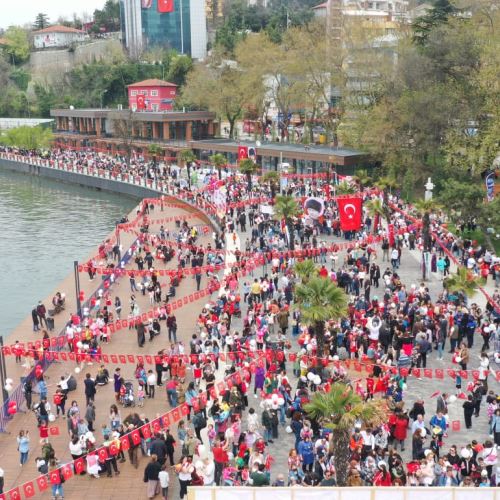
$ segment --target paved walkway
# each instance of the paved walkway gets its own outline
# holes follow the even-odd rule
[[[23,414],[18,413],[8,427],[9,434],[0,435],[0,466],[5,470],[5,491],[39,477],[33,461],[40,451],[35,418],[32,413]],[[64,486],[66,499],[92,498],[99,499],[121,499],[126,495],[141,499],[146,497],[142,474],[148,457],[142,457],[139,470],[132,469],[128,462],[120,465],[121,474],[119,478],[104,478],[96,479],[85,476],[67,481]],[[435,403],[429,396],[436,390],[451,392],[455,386],[453,380],[445,376],[445,380],[425,379],[417,381],[410,378],[405,396],[408,407],[415,398],[422,398],[426,401],[427,417],[431,416],[435,409]],[[194,321],[206,299],[189,303],[176,313],[179,327],[178,338],[187,343],[194,330]],[[273,480],[279,472],[286,474],[286,457],[293,444],[293,438],[280,427],[280,437],[269,449],[276,460],[272,470]],[[104,353],[138,353],[135,331],[122,330],[114,335],[111,343],[104,347]],[[404,250],[400,272],[404,284],[419,283],[421,275],[419,253]],[[96,429],[108,421],[108,407],[114,401],[112,384],[99,390],[96,399],[97,416]],[[18,465],[15,437],[21,429],[29,429],[31,436],[31,449],[29,462],[22,468]],[[65,420],[60,419],[56,421],[61,430],[61,436],[52,439],[58,457],[63,463],[71,459],[68,448],[68,437]],[[147,400],[143,411],[149,418],[169,410],[163,390],[158,390],[155,400]],[[31,321],[28,317],[12,334],[9,341],[25,341],[37,339],[39,334],[32,332]],[[113,286],[113,296],[118,295],[122,301],[124,313],[128,312],[129,284],[127,278],[122,278]],[[153,354],[168,345],[165,328],[162,324],[162,335],[146,345],[140,354]],[[72,371],[74,367],[68,363],[52,365],[47,374],[49,384],[55,384],[61,375]],[[88,371],[95,376],[97,366],[88,366],[78,377],[79,386],[76,392],[69,394],[69,401],[77,399],[80,409],[84,407],[82,376]],[[57,289],[67,293],[67,312],[74,309],[73,277],[69,276]],[[475,422],[471,432],[478,439],[483,439],[488,435],[484,412]],[[178,295],[183,296],[195,290],[195,278],[189,277],[183,280],[178,290]],[[8,357],[8,374],[17,381],[24,373],[20,365],[16,366],[12,357]],[[463,433],[451,433],[445,444],[445,449],[453,443],[460,444],[470,439],[470,435]],[[450,420],[459,419],[463,426],[461,402],[458,401],[450,406]],[[444,363],[436,361],[436,355],[431,353],[428,366],[434,368],[451,366],[450,354],[446,354]],[[90,283],[86,274],[81,274],[82,288],[87,296],[96,286],[95,282]],[[433,298],[441,291],[441,284],[434,275],[428,284]],[[170,497],[178,498],[178,482],[175,475],[171,474]],[[127,364],[121,367],[124,378],[132,378],[135,365]],[[56,317],[56,332],[63,327],[67,317],[63,314]],[[137,296],[141,311],[149,309],[147,297]],[[121,234],[124,248],[128,247],[134,238],[129,234]],[[474,355],[478,353],[479,345],[475,345],[470,368],[475,368],[479,365]],[[259,400],[250,395],[250,403],[259,411]],[[245,240],[249,233],[240,234],[235,245]],[[180,214],[180,209],[169,209],[168,216]],[[384,269],[380,254],[377,259],[383,273]],[[484,306],[483,296],[479,295],[475,299]],[[231,235],[227,235],[228,247],[232,247]],[[383,291],[372,290],[372,295],[382,295]],[[234,327],[239,329],[241,320],[235,320]],[[36,498],[49,498],[48,492]],[[54,390],[53,385],[49,390],[50,400]],[[207,242],[210,236],[204,236],[201,241]],[[127,411],[122,409],[122,417],[127,416]],[[176,265],[173,260],[167,268]],[[99,445],[101,436],[96,432]],[[339,264],[343,259],[343,255],[339,255]],[[49,303],[52,294],[44,302]],[[207,279],[203,276],[202,287]],[[221,362],[220,372],[225,369]],[[491,382],[495,389],[497,383]],[[330,242],[337,238],[328,238]],[[255,272],[257,278],[261,272]]]

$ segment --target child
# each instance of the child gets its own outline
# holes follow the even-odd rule
[[[138,397],[138,405],[139,407],[143,407],[144,405],[145,396],[144,383],[141,379],[139,382],[139,383],[137,395]]]
[[[209,442],[210,449],[212,449],[216,436],[217,435],[213,424],[210,424],[208,425],[207,434]]]
[[[39,427],[39,435],[41,442],[48,438],[48,426],[46,422],[44,421],[42,421]]]
[[[202,374],[202,370],[200,366],[200,365],[199,361],[195,366],[193,370],[193,373],[195,384],[198,388],[200,385]]]
[[[462,378],[459,372],[457,370],[455,378],[455,383],[457,391],[457,397],[462,393],[461,389],[462,385]]]
[[[177,434],[178,432],[178,437],[181,447],[181,449],[186,439],[187,433],[184,420],[180,420],[178,425]]]

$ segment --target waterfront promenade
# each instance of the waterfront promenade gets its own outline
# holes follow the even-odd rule
[[[0,466],[5,472],[5,491],[39,477],[35,464],[35,457],[40,455],[41,449],[35,415],[31,412],[18,412],[8,424],[6,433],[0,434]],[[128,462],[120,465],[122,475],[112,479],[103,477],[96,479],[86,476],[69,480],[64,485],[66,498],[122,498],[124,494],[131,494],[136,498],[144,498],[144,486],[142,480],[142,472],[147,462],[145,458],[140,461],[139,470],[133,469]],[[103,345],[103,353],[155,355],[158,350],[169,347],[165,325],[162,321],[162,333],[152,342],[146,341],[145,347],[139,350],[135,329],[116,332],[108,345]],[[48,400],[53,409],[52,397],[57,383],[62,375],[73,373],[78,382],[77,390],[68,394],[67,408],[74,399],[84,413],[85,405],[83,381],[86,372],[95,377],[99,364],[85,366],[79,374],[74,373],[76,362],[61,362],[52,363],[46,374],[48,389]],[[58,291],[66,293],[66,310],[55,316],[55,327],[50,337],[58,334],[68,321],[70,313],[76,310],[75,286],[73,273],[68,269],[69,276],[47,297],[32,297],[34,303],[40,299],[50,308],[52,296]],[[109,407],[114,401],[112,378],[108,385],[98,389],[95,401],[96,411],[95,435],[99,446],[102,442],[101,425],[108,423]],[[189,303],[177,311],[178,339],[187,342],[194,329],[194,320],[207,297],[194,302]],[[68,445],[69,439],[65,420],[60,417],[49,426],[58,426],[61,435],[50,438],[61,464],[71,461]],[[31,317],[27,312],[27,317],[10,335],[6,343],[10,344],[17,340],[25,343],[41,340],[41,332],[33,332]],[[165,413],[168,409],[164,387],[158,387],[155,400],[147,400],[144,408],[129,409],[143,414],[152,419],[158,413]],[[128,277],[121,277],[111,286],[111,297],[119,296],[123,306],[122,318],[126,318],[129,311],[130,286]],[[30,430],[30,450],[29,459],[25,467],[20,467],[16,439],[20,430]],[[8,378],[13,378],[15,387],[30,370],[15,362],[14,356],[6,356]],[[151,213],[151,218],[183,216],[194,212],[187,204],[185,209],[169,207],[162,212],[159,206]],[[90,281],[87,273],[80,273],[80,287],[88,298],[98,286],[101,275]],[[187,276],[177,289],[177,297],[182,297],[196,290],[194,276]],[[123,249],[127,250],[136,238],[133,233],[121,232],[120,238]],[[134,375],[135,364],[128,363],[121,366],[123,378],[135,380]],[[135,293],[141,311],[150,310],[148,296]],[[208,225],[207,217],[200,215],[187,220],[192,225]],[[177,269],[177,255],[165,266],[155,263],[155,269]],[[211,240],[210,232],[205,236],[201,235],[199,241],[205,245]],[[166,229],[176,232],[174,221],[164,225]],[[150,232],[159,232],[160,225],[156,224],[150,228]],[[50,498],[50,493],[48,489],[44,494],[36,494],[41,498]],[[167,285],[169,277],[160,277],[160,283]],[[137,269],[132,259],[126,269]],[[125,408],[120,410],[124,419],[128,414],[129,410]],[[132,220],[137,214],[135,208],[128,216]],[[173,489],[177,487],[176,477],[172,477]],[[107,365],[112,377],[114,365]],[[202,287],[206,286],[206,275],[202,279]],[[89,258],[98,254],[96,249]],[[115,236],[113,230],[108,237]],[[34,402],[39,398],[34,394]]]
[[[32,462],[39,449],[34,416],[17,414],[8,428],[10,435],[0,436],[0,467],[5,469],[6,483],[5,491],[14,486],[18,486],[39,476]],[[124,494],[132,494],[138,498],[146,498],[142,474],[148,459],[143,456],[138,470],[133,469],[128,462],[120,465],[121,476],[110,479],[106,478],[94,479],[86,476],[69,480],[65,485],[65,498],[81,498],[89,494],[94,498],[122,498]],[[162,335],[138,350],[135,331],[123,330],[115,334],[110,344],[104,347],[103,353],[138,354],[153,354],[168,345],[164,324],[162,324]],[[453,391],[453,381],[447,377],[443,380],[430,379],[416,380],[411,377],[405,399],[410,405],[418,396],[425,400],[430,416],[434,411],[435,402],[430,397],[436,390]],[[176,312],[179,327],[178,336],[186,345],[195,328],[195,320],[207,298],[193,302],[189,302]],[[280,428],[280,439],[269,447],[275,461],[272,471],[273,479],[279,473],[286,474],[287,452],[293,445],[293,437]],[[404,284],[417,283],[420,275],[419,253],[404,250],[400,275]],[[113,400],[112,385],[99,390],[96,399],[97,414],[96,429],[97,444],[101,444],[100,425],[108,422],[108,406]],[[29,463],[21,469],[18,464],[15,437],[20,429],[28,428],[32,436],[32,449]],[[168,410],[163,388],[159,388],[154,401],[146,400],[146,407],[133,409],[151,418]],[[70,460],[68,445],[68,435],[65,431],[65,421],[59,418],[56,423],[61,430],[61,436],[51,438],[62,464]],[[124,312],[128,311],[129,284],[127,278],[122,278],[112,287],[112,297],[117,295],[121,298]],[[49,385],[59,379],[59,375],[73,370],[75,364],[68,362],[52,365],[48,372]],[[85,368],[78,376],[79,386],[76,392],[69,395],[68,403],[75,398],[83,408],[84,399],[82,383],[82,377],[87,371],[94,375],[97,369],[96,364]],[[482,411],[474,426],[474,437],[482,441],[487,437],[486,412]],[[57,289],[68,293],[68,312],[74,309],[74,299],[72,275]],[[19,329],[19,338],[14,333],[11,339],[35,339],[37,335],[32,331],[29,317]],[[187,277],[182,281],[177,293],[180,297],[193,292],[195,288],[194,277]],[[82,287],[87,297],[97,286],[98,275],[93,282],[89,282],[87,274],[81,273]],[[452,432],[446,444],[463,444],[469,440],[468,433]],[[180,215],[184,211],[170,207],[161,214],[157,206],[152,218]],[[441,284],[435,274],[429,283],[431,295],[434,299],[441,292]],[[171,487],[169,497],[178,498],[178,478],[170,471]],[[450,407],[450,419],[461,419],[462,409],[460,401]],[[125,378],[133,379],[134,364],[127,363],[121,367]],[[122,232],[122,244],[125,250],[133,241],[134,235]],[[136,293],[142,311],[149,309],[147,298]],[[448,366],[434,359],[428,359],[428,366],[433,369]],[[67,316],[59,315],[56,319],[56,332],[62,327]],[[479,349],[476,343],[471,369],[477,367],[476,356]],[[478,294],[474,300],[484,307],[484,298]],[[250,234],[240,232],[238,239],[243,242]],[[242,325],[241,320],[235,319],[233,327],[238,330]],[[200,239],[205,244],[212,239],[209,234]],[[157,232],[160,225],[155,225],[150,232]],[[122,418],[127,415],[127,409],[121,409]],[[255,400],[254,407],[259,411],[259,401]],[[331,241],[340,242],[344,241],[332,236]],[[175,258],[167,268],[174,269]],[[377,262],[384,267],[379,253]],[[180,455],[180,449],[176,448],[176,460]],[[487,291],[492,294],[492,286],[488,284]],[[498,390],[496,382],[492,381],[493,389]],[[8,356],[7,361],[12,364],[14,359]],[[190,223],[197,224],[197,219],[190,219]],[[200,223],[206,224],[206,219],[200,218]],[[49,402],[53,392],[49,387]],[[3,466],[7,456],[9,466]],[[49,493],[37,496],[49,498]],[[201,287],[207,284],[203,277]],[[175,230],[172,222],[168,229]],[[344,255],[340,253],[339,258],[341,263]],[[176,431],[175,424],[172,428],[175,437]],[[297,346],[293,344],[292,351],[296,351]],[[112,372],[114,364],[107,367]],[[261,276],[259,269],[254,275]],[[131,264],[126,268],[136,268]],[[383,289],[374,293],[381,294]]]

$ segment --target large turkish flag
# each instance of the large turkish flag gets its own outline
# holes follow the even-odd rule
[[[145,99],[143,95],[138,95],[137,98],[137,109],[144,109],[145,107]]]
[[[248,158],[248,147],[244,146],[238,146],[238,161]]]
[[[336,198],[339,210],[341,229],[344,231],[359,230],[362,223],[362,198],[358,196],[341,196]]]
[[[174,0],[158,0],[158,12],[162,13],[166,13],[171,12],[174,10]]]

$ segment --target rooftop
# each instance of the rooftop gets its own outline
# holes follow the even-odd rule
[[[53,25],[55,26],[50,26],[46,28],[32,32],[36,35],[37,34],[52,33],[70,33],[81,34],[85,33],[84,31],[80,30],[74,28],[61,25]]]
[[[166,87],[164,86],[173,87],[177,87],[177,85],[163,80],[157,79],[148,79],[146,80],[128,85],[128,87],[155,87],[159,86]]]
[[[237,146],[247,146],[256,147],[257,150],[277,150],[284,153],[289,152],[293,153],[304,152],[331,156],[332,155],[345,157],[358,156],[365,156],[364,152],[342,148],[338,148],[334,147],[317,145],[313,144],[311,145],[284,143],[279,142],[263,141],[257,146],[255,141],[235,141],[223,138],[219,139],[197,140],[196,142],[199,146],[205,143],[207,147],[215,145],[228,147]]]

